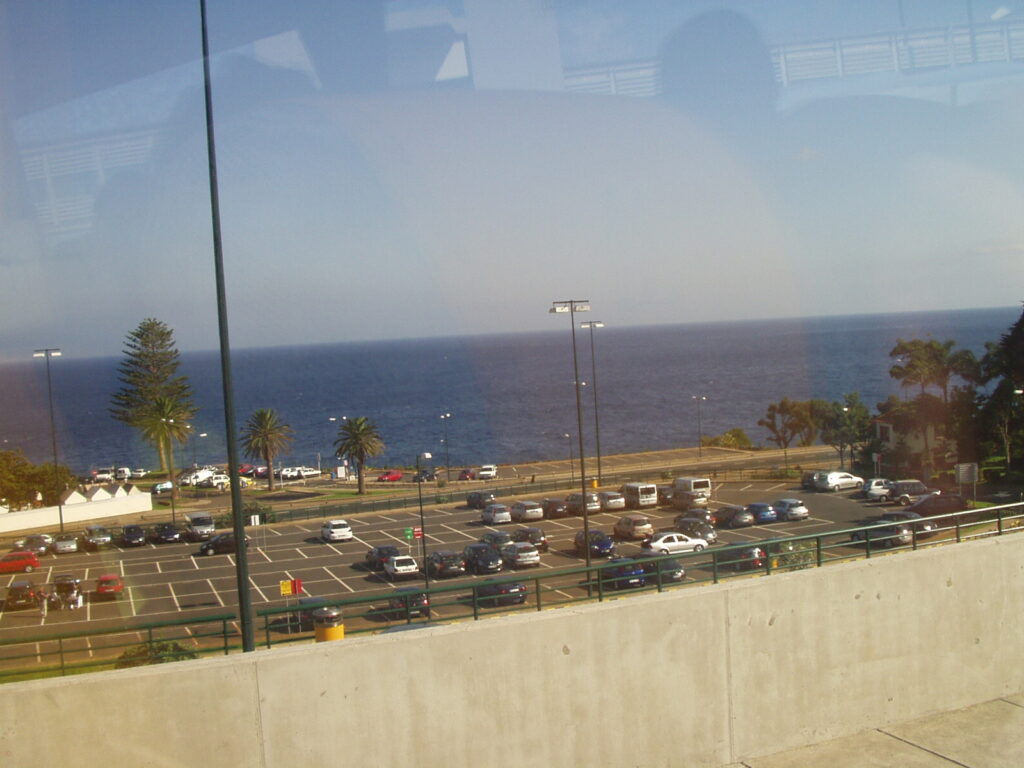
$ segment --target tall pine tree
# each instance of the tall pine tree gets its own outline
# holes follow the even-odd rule
[[[163,322],[154,318],[146,318],[125,339],[124,358],[119,367],[119,379],[123,387],[113,395],[110,411],[114,418],[136,428],[144,430],[156,402],[173,403],[179,412],[193,414],[196,410],[192,401],[192,391],[186,377],[177,374],[180,363],[179,354],[174,341],[172,329]],[[162,468],[168,467],[164,444],[158,442],[155,446],[158,451]]]

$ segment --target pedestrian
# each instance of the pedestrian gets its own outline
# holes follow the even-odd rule
[[[44,589],[40,588],[37,594],[37,601],[41,617],[44,618],[47,616],[48,608],[48,596]]]

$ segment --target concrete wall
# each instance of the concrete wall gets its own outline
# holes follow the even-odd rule
[[[70,525],[74,531],[82,523],[152,510],[152,498],[150,493],[138,492],[122,497],[68,504],[63,506],[63,516],[65,527]],[[6,533],[22,531],[28,532],[40,530],[48,530],[56,528],[60,518],[58,508],[55,506],[0,514],[0,533]]]
[[[5,685],[0,698],[0,760],[9,765],[35,764],[42,743],[49,763],[82,766],[359,766],[478,765],[715,766],[1024,690],[1024,610],[1024,534],[786,574],[450,626],[146,668]]]

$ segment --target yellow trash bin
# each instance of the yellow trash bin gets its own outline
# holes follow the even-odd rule
[[[344,639],[345,632],[341,609],[333,607],[318,608],[313,612],[315,636],[316,642],[320,642]]]
[[[598,488],[598,481],[596,478],[592,478],[590,482],[590,486],[593,490]]]

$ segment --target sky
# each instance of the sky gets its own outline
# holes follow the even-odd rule
[[[214,122],[231,343],[237,347],[544,330],[564,322],[546,312],[554,299],[587,298],[602,320],[619,326],[1018,305],[1024,250],[1024,52],[1000,62],[992,31],[1024,24],[1023,3],[976,0],[698,1],[473,0],[335,3],[330,10],[264,1],[213,0],[210,4]],[[117,355],[127,334],[146,316],[169,323],[182,349],[215,349],[217,330],[206,140],[196,11],[185,4],[0,2],[0,48],[5,79],[0,94],[0,361],[22,359],[33,348],[60,346],[68,356]],[[871,65],[901,31],[932,41],[935,31],[965,26],[975,20],[983,63],[821,78],[781,84],[771,57],[788,45],[791,73],[822,58],[822,41],[847,40],[851,67]],[[568,92],[564,73],[625,62],[656,63],[662,91],[654,97]],[[957,55],[970,57],[969,37]]]

